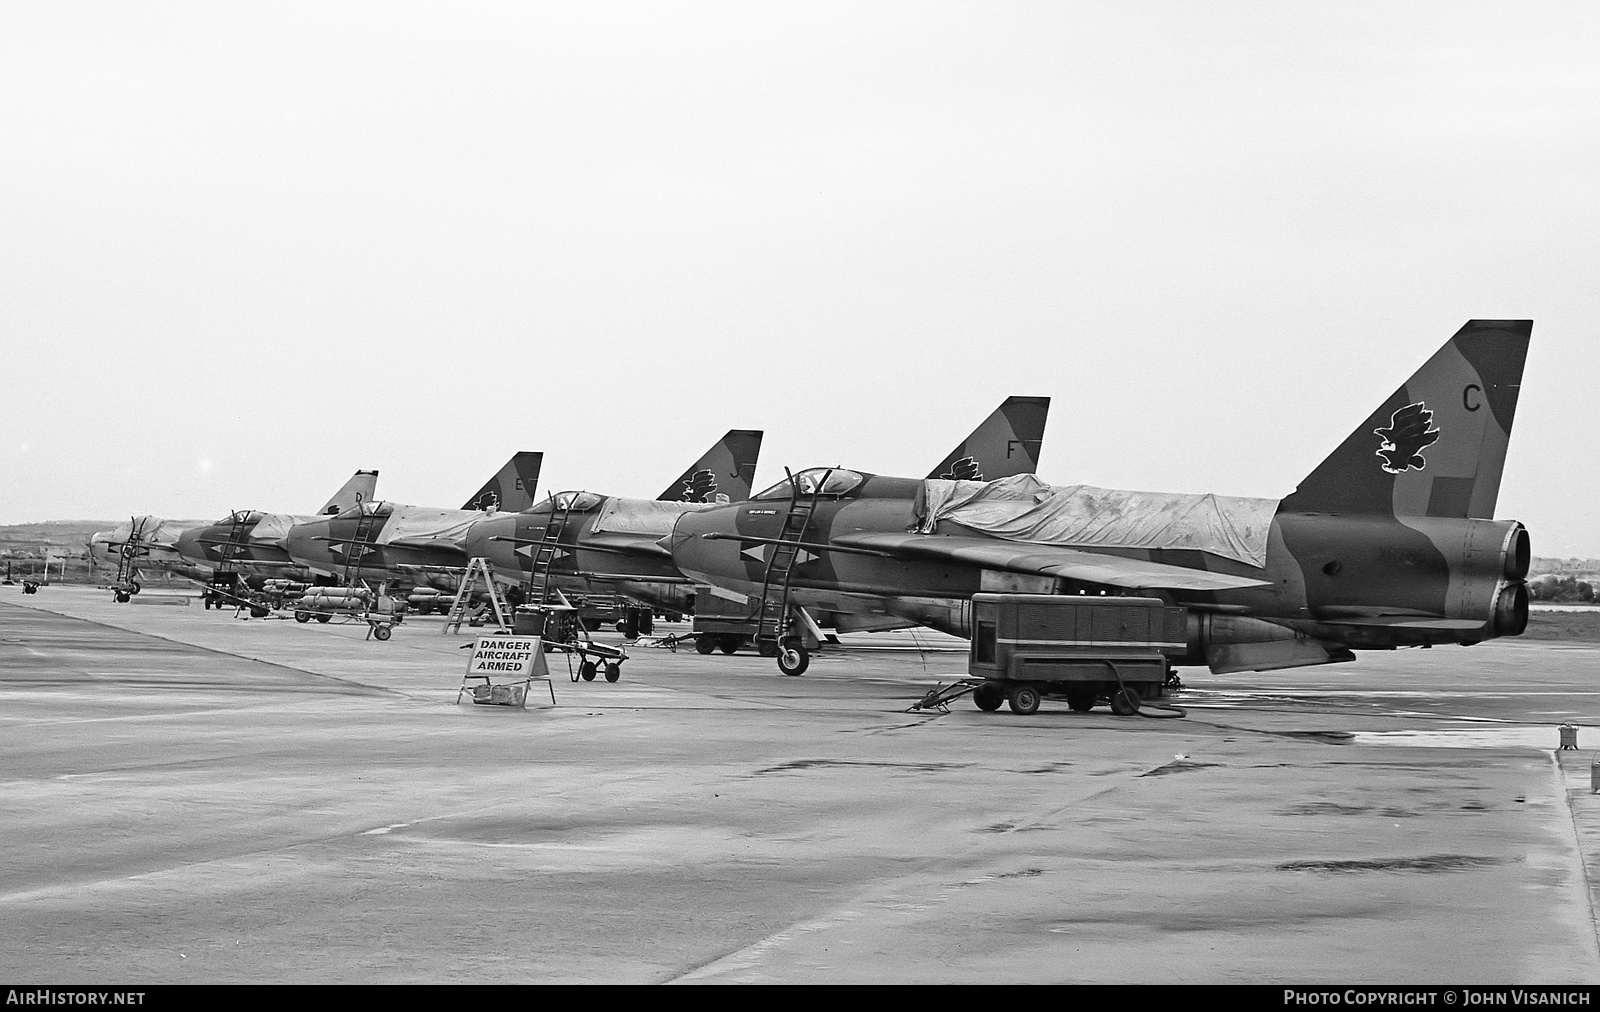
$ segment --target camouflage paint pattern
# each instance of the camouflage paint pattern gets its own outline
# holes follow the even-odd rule
[[[1015,475],[1036,473],[1051,398],[1012,396],[1007,399],[928,474],[928,478],[946,478],[966,480],[994,480]]]
[[[291,560],[325,579],[347,577],[372,583],[400,580],[450,586],[469,559],[462,540],[434,539],[424,542],[380,543],[386,527],[397,522],[424,521],[443,526],[474,524],[501,514],[497,511],[468,509],[454,510],[369,501],[330,517],[321,517],[294,525],[282,544]],[[520,451],[466,502],[504,503],[511,508],[524,509],[531,505],[542,461],[542,452]]]
[[[699,503],[738,502],[750,497],[764,432],[760,430],[730,430],[656,498],[661,501],[678,501]]]

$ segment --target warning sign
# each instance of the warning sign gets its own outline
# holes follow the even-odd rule
[[[538,637],[525,638],[490,635],[477,637],[470,656],[467,674],[471,676],[491,676],[517,678],[534,677],[549,677],[544,657],[542,639]]]

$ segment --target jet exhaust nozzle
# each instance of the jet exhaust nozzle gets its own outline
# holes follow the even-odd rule
[[[1492,623],[1493,635],[1498,636],[1517,636],[1522,634],[1527,627],[1529,616],[1529,596],[1526,583],[1512,583],[1501,589],[1496,602]]]

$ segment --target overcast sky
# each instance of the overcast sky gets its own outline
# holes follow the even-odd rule
[[[0,523],[154,514],[212,519],[234,508],[312,511],[356,468],[378,468],[380,497],[453,508],[519,448],[546,451],[543,486],[652,497],[728,427],[766,429],[759,485],[794,467],[833,464],[920,476],[1008,393],[1053,397],[1040,476],[1124,488],[1281,497],[1469,317],[1534,319],[1534,333],[1498,514],[1528,523],[1538,555],[1600,555],[1600,349],[1600,4],[986,3],[297,4],[273,3],[5,3],[0,13]]]

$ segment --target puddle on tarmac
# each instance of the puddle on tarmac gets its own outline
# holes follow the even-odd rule
[[[1513,726],[1490,728],[1479,727],[1452,729],[1380,731],[1355,731],[1349,743],[1360,745],[1386,745],[1418,747],[1477,748],[1520,747],[1544,751],[1557,749],[1560,743],[1560,734],[1558,725],[1542,726]],[[1587,738],[1589,747],[1600,746],[1600,729],[1579,726],[1578,740],[1581,747]]]

